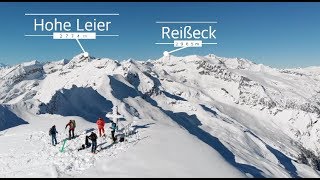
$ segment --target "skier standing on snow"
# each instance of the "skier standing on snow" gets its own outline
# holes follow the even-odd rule
[[[65,128],[66,129],[68,125],[69,127],[69,141],[71,138],[71,132],[72,134],[72,138],[74,138],[74,132],[76,125],[75,120],[70,120],[68,124],[67,124]]]
[[[98,125],[99,135],[101,138],[102,134],[102,132],[104,136],[105,134],[105,129],[104,131],[105,122],[101,117],[97,120],[96,124]]]
[[[111,123],[112,123],[110,128],[112,129],[111,132],[111,134],[113,142],[117,141],[116,140],[115,135],[115,131],[119,128],[117,127],[118,121],[119,118],[123,118],[125,117],[118,112],[118,107],[116,106],[115,105],[112,109],[112,114],[106,114],[106,117],[111,118],[113,119],[109,121],[111,121]]]
[[[56,129],[56,126],[54,125],[50,128],[49,132],[49,136],[50,134],[52,137],[52,144],[54,147],[57,143],[56,134],[58,133]]]
[[[111,123],[111,134],[113,142],[117,141],[116,140],[115,136],[114,136],[116,128],[116,123],[112,121],[111,120],[112,125]]]
[[[89,137],[88,137],[92,142],[92,147],[91,152],[95,154],[96,153],[97,145],[97,138],[98,138],[96,134],[95,134],[93,131]]]

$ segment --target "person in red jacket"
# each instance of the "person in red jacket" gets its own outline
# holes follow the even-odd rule
[[[100,138],[102,136],[101,132],[102,132],[104,136],[105,134],[104,128],[105,124],[105,121],[100,117],[97,121],[96,123],[98,126]]]

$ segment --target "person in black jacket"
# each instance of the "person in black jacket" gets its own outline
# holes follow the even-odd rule
[[[96,153],[97,143],[97,138],[98,138],[96,134],[93,132],[92,132],[90,136],[87,138],[90,139],[92,142],[92,147],[91,152],[95,154]]]
[[[49,136],[50,134],[52,137],[52,144],[54,147],[57,143],[56,134],[58,133],[56,129],[56,126],[54,125],[50,128],[49,132]]]

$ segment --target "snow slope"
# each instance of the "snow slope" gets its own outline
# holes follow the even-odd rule
[[[207,56],[163,57],[157,60],[140,61],[130,60],[120,62],[105,58],[85,58],[82,53],[72,59],[45,63],[34,61],[0,69],[0,145],[7,148],[0,148],[0,177],[318,177],[320,168],[318,135],[319,123],[319,69],[315,67],[300,69],[277,69],[254,63],[242,58],[223,58],[211,54]],[[130,131],[125,137],[126,141],[113,144],[110,139],[98,138],[98,154],[91,154],[90,149],[76,151],[84,143],[85,135],[93,131],[97,132],[96,119],[112,111],[114,104],[119,107],[119,112],[126,117],[119,124],[118,136],[123,136],[125,132]],[[66,152],[58,152],[67,133],[63,128],[71,118],[77,120],[76,139],[67,141]],[[48,130],[54,123],[57,127],[59,143],[57,147],[52,146]],[[110,135],[110,122],[106,124],[106,132]]]

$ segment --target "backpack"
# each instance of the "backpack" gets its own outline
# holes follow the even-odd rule
[[[54,135],[56,132],[55,128],[53,127],[51,127],[49,131],[49,135]]]
[[[73,124],[73,128],[77,127],[76,126],[76,124],[75,120],[71,120],[72,124]]]
[[[124,141],[124,137],[123,136],[121,137],[120,138],[119,142],[123,142]]]

